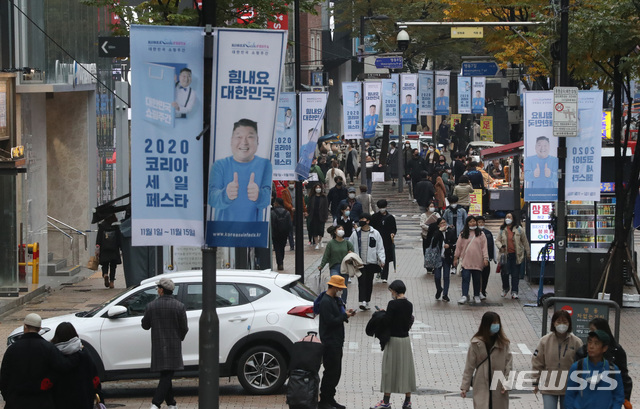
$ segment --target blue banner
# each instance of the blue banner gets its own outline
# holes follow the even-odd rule
[[[342,82],[343,102],[344,134],[345,139],[362,139],[362,87],[360,82]]]
[[[281,93],[278,106],[276,125],[276,134],[272,156],[273,174],[273,180],[295,180],[295,168],[297,161],[297,118],[296,93]]]
[[[457,78],[458,82],[458,114],[471,114],[471,77],[465,77],[461,76]]]
[[[434,76],[433,71],[418,71],[419,93],[419,108],[421,116],[430,116],[434,114],[433,86]]]
[[[131,64],[133,80],[131,92],[131,157],[132,199],[132,241],[134,246],[201,246],[204,239],[202,209],[202,142],[194,138],[202,131],[203,115],[203,84],[204,80],[203,51],[204,44],[203,29],[198,27],[133,26],[131,28]]]
[[[215,36],[211,123],[213,133],[212,154],[213,162],[210,167],[206,239],[207,246],[216,247],[267,247],[269,242],[269,227],[272,175],[271,155],[275,129],[281,77],[285,50],[286,32],[277,30],[218,29]]]
[[[435,115],[449,115],[449,109],[450,103],[449,99],[450,91],[449,83],[450,77],[450,71],[436,71],[435,82]]]
[[[376,132],[376,128],[379,121],[379,116],[381,109],[381,100],[382,86],[380,82],[369,81],[364,83],[365,105],[364,130],[364,138],[373,138]]]
[[[472,107],[471,114],[477,114],[484,115],[485,111],[485,100],[486,78],[484,77],[474,77],[472,83],[472,90],[473,94],[472,103]]]
[[[302,92],[300,95],[300,142],[300,158],[295,170],[298,180],[303,180],[308,178],[312,161],[315,155],[321,129],[322,121],[324,117],[328,96],[328,92]]]
[[[417,91],[418,81],[417,74],[401,74],[401,97],[400,118],[402,125],[417,124],[417,106],[416,102],[417,98]]]
[[[399,125],[400,122],[399,117],[399,74],[391,74],[391,79],[382,79],[383,107],[383,112],[382,123],[386,125]]]

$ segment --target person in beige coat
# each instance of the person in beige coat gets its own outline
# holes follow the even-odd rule
[[[515,218],[513,213],[507,213],[496,240],[495,243],[501,255],[506,255],[506,263],[501,270],[502,286],[502,297],[506,297],[510,290],[512,299],[518,299],[519,283],[520,278],[521,264],[525,261],[525,257],[530,258],[530,247],[527,239],[525,230],[520,226],[519,220]],[[511,278],[511,288],[509,281]]]
[[[474,192],[474,190],[471,184],[469,179],[467,175],[462,175],[459,180],[459,183],[455,187],[452,194],[458,197],[458,205],[464,208],[468,213],[470,205],[470,194]]]
[[[478,330],[471,340],[464,369],[461,387],[461,396],[465,398],[469,390],[473,387],[473,404],[475,409],[509,409],[509,393],[500,381],[497,385],[496,390],[491,391],[490,386],[495,372],[502,372],[507,379],[512,367],[512,355],[510,351],[510,342],[504,333],[499,315],[495,312],[487,311],[483,316]]]

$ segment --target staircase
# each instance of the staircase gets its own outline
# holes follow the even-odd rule
[[[47,257],[46,272],[47,276],[73,276],[79,273],[82,267],[78,265],[74,266],[68,266],[67,259],[55,259],[53,253],[49,252]]]

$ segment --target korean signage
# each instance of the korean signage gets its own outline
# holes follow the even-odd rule
[[[435,82],[435,115],[449,115],[449,97],[450,93],[449,86],[450,75],[449,71],[436,71]]]
[[[480,123],[480,136],[481,140],[486,141],[493,141],[493,116],[481,116]]]
[[[194,138],[202,131],[204,67],[202,55],[204,44],[202,28],[185,27],[138,26],[131,26],[131,57],[132,71],[137,79],[132,83],[131,157],[137,159],[132,161],[132,197],[132,242],[134,246],[155,246],[164,245],[187,246],[201,246],[204,238],[202,214],[202,143]]]
[[[219,29],[215,38],[211,120],[213,125],[212,161],[210,165],[206,239],[207,245],[214,247],[267,247],[269,240],[269,207],[271,199],[272,169],[271,159],[278,107],[280,85],[286,41],[286,32],[277,30]]]
[[[529,218],[531,222],[544,221],[551,221],[551,214],[553,211],[553,203],[530,203],[530,213]]]
[[[477,216],[482,215],[482,189],[474,189],[474,192],[469,195],[470,201],[470,205],[468,214],[470,215]]]
[[[553,212],[553,203],[548,203],[532,202],[529,206],[529,232],[531,251],[531,261],[541,261],[540,252],[549,241],[553,241],[555,237],[550,225],[551,215]],[[553,245],[547,249],[547,261],[553,261],[555,256]]]
[[[553,136],[560,137],[574,137],[578,135],[578,87],[554,87],[553,92]]]
[[[364,113],[364,138],[371,138],[375,136],[376,127],[379,121],[379,115],[381,110],[382,88],[381,82],[374,82],[364,82],[364,89],[365,100]]]
[[[397,125],[400,123],[399,114],[399,74],[391,74],[391,79],[382,79],[383,111],[382,123],[386,125]]]
[[[590,333],[589,322],[595,318],[609,319],[609,308],[607,305],[586,303],[582,302],[565,302],[561,303],[556,303],[555,306],[556,310],[561,309],[567,311],[571,317],[572,323],[572,332],[582,340],[586,344],[589,331]]]
[[[531,223],[530,231],[530,235],[531,241],[550,241],[554,240],[554,232],[550,227],[549,223]]]
[[[471,77],[458,76],[458,114],[471,114]]]
[[[402,125],[413,124],[417,124],[417,106],[416,102],[417,96],[417,88],[418,76],[415,74],[401,74],[401,98],[400,117]]]
[[[297,162],[297,122],[296,93],[281,93],[279,99],[276,123],[276,130],[272,156],[273,176],[273,180],[295,180],[295,169]]]
[[[328,94],[327,92],[302,92],[300,95],[300,116],[299,120],[300,126],[300,141],[299,139],[300,153],[299,160],[295,172],[299,180],[308,178],[312,161],[315,154],[322,123],[324,117]]]
[[[485,110],[485,95],[486,81],[486,77],[473,77],[473,87],[472,106],[471,113],[483,115]]]
[[[419,109],[422,116],[426,115],[430,116],[434,114],[434,103],[433,94],[434,88],[433,84],[434,80],[434,76],[433,71],[418,71],[419,87]]]
[[[345,82],[342,84],[343,102],[344,134],[345,139],[362,139],[362,87],[360,82]]]

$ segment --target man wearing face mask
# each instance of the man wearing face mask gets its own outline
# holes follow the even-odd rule
[[[327,198],[329,203],[330,211],[333,217],[333,222],[340,217],[340,208],[339,210],[340,203],[348,197],[348,193],[346,188],[344,188],[344,182],[341,176],[336,176],[335,180],[336,184],[333,188],[330,189]]]
[[[369,303],[371,299],[374,275],[381,272],[381,267],[385,265],[385,249],[382,238],[379,232],[370,226],[371,214],[365,213],[360,216],[358,229],[353,233],[349,239],[353,245],[355,253],[359,255],[365,265],[360,270],[362,274],[358,279],[359,297],[360,309],[365,310],[370,310]]]
[[[356,188],[352,186],[347,189],[348,194],[347,198],[343,200],[339,203],[339,208],[343,205],[349,206],[350,210],[350,218],[354,223],[359,220],[363,212],[363,208],[361,204],[356,199]]]
[[[382,238],[385,251],[385,262],[381,274],[382,283],[387,283],[389,272],[389,266],[392,261],[395,262],[395,255],[394,238],[397,232],[397,227],[395,217],[387,212],[387,202],[384,198],[377,202],[378,212],[371,216],[370,225],[379,232]]]
[[[399,177],[398,172],[398,161],[400,157],[399,149],[396,149],[396,142],[391,142],[389,147],[389,151],[387,157],[387,169],[390,177],[392,181],[392,186],[396,186],[396,180]]]
[[[417,184],[420,180],[422,172],[425,171],[425,163],[423,159],[419,155],[418,149],[414,149],[412,159],[408,163],[406,168],[406,172],[409,176],[411,181],[412,187],[414,194],[414,202],[416,201],[415,196],[415,190]]]
[[[448,225],[454,227],[456,235],[459,235],[462,231],[464,227],[464,222],[467,216],[467,213],[465,209],[458,205],[458,196],[453,195],[448,198],[450,204],[444,212],[443,217],[447,222]]]

